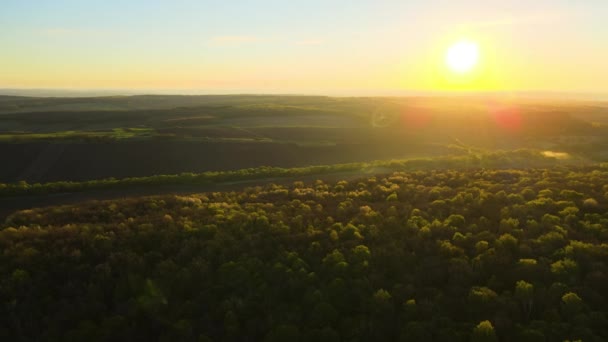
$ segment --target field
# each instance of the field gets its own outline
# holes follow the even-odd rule
[[[558,104],[539,101],[501,102],[484,99],[460,98],[341,98],[294,96],[136,96],[100,98],[34,98],[0,97],[0,153],[10,162],[0,169],[0,182],[17,182],[82,181],[112,177],[119,178],[212,171],[233,170],[262,166],[297,167],[391,159],[419,158],[527,148],[542,151],[554,151],[590,161],[605,161],[608,142],[608,126],[601,120],[608,116],[608,105],[600,103],[570,102]]]
[[[87,98],[37,98],[0,96],[0,227],[0,331],[1,340],[184,341],[608,341],[608,249],[608,102],[525,100],[497,100],[485,97],[338,98],[311,96],[230,96],[130,96]]]

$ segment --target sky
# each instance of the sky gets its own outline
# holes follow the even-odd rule
[[[499,91],[608,92],[608,0],[567,0],[419,0],[288,0],[198,0],[0,0],[0,88],[120,89],[179,92],[236,93],[394,94],[409,91]],[[450,45],[462,39],[474,41],[479,45],[480,60],[473,72],[457,76],[445,66],[445,54]]]

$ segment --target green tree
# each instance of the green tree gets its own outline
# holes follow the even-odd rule
[[[515,297],[520,303],[524,317],[527,320],[530,316],[533,309],[534,297],[534,286],[531,284],[523,280],[521,280],[516,283],[515,290]]]
[[[471,337],[471,342],[497,342],[498,340],[494,330],[494,328],[491,322],[486,320],[479,323],[473,330]]]
[[[561,301],[562,299],[562,312],[566,318],[572,318],[576,315],[582,312],[583,308],[584,308],[584,304],[581,298],[577,294],[572,292],[568,292],[562,296]]]
[[[406,324],[406,325],[402,330],[400,337],[400,341],[404,342],[415,341],[431,341],[433,336],[432,332],[429,326],[422,322],[414,321]]]
[[[264,339],[265,342],[278,342],[293,341],[295,342],[300,341],[301,337],[300,332],[298,327],[294,325],[279,325],[273,329],[268,333]]]

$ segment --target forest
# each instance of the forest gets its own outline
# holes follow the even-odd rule
[[[7,341],[52,340],[127,341],[140,340],[187,341],[608,341],[608,168],[590,165],[495,169],[486,168],[417,170],[371,175],[340,181],[296,181],[288,185],[271,184],[235,191],[209,192],[185,196],[166,195],[97,201],[18,211],[9,216],[0,229],[0,339]]]

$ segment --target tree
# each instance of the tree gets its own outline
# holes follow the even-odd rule
[[[575,282],[578,276],[578,269],[579,271],[578,264],[573,260],[568,258],[564,258],[566,259],[559,260],[551,264],[551,272],[558,277],[559,281],[560,280],[571,282]]]
[[[599,205],[597,201],[593,198],[587,198],[583,203],[583,207],[589,210],[593,210],[597,209]]]
[[[415,341],[431,341],[433,336],[430,327],[426,324],[422,322],[414,321],[406,324],[401,333],[400,337],[400,341],[404,342]]]
[[[393,307],[392,300],[391,302],[392,297],[390,293],[383,289],[378,289],[374,294],[372,298],[372,307],[375,312],[382,315],[388,313],[392,312]]]
[[[321,329],[313,329],[308,335],[307,341],[330,342],[340,342],[340,336],[333,328],[328,327]]]
[[[312,312],[311,319],[314,326],[319,327],[323,327],[330,326],[334,324],[338,318],[338,313],[331,304],[323,302],[317,304],[314,308]]]
[[[492,312],[497,298],[497,294],[492,290],[486,287],[472,287],[469,292],[468,302],[469,304],[468,308],[478,316],[488,313]]]
[[[520,335],[519,341],[524,342],[546,342],[546,340],[545,336],[541,331],[533,329],[525,329]]]
[[[572,292],[568,292],[562,296],[562,312],[566,318],[572,318],[583,310],[584,304],[581,298],[577,294]]]
[[[276,342],[293,341],[295,342],[300,341],[300,332],[298,327],[294,325],[279,325],[273,329],[268,333],[264,339],[264,342]]]
[[[393,193],[388,196],[387,195],[386,201],[398,201],[398,197],[396,193]]]
[[[494,330],[494,328],[491,322],[486,320],[479,323],[473,330],[471,338],[471,342],[497,342],[498,340]]]
[[[534,286],[531,284],[523,280],[521,280],[516,283],[515,292],[515,297],[520,303],[522,310],[522,312],[526,320],[530,317],[533,308],[534,292]]]

